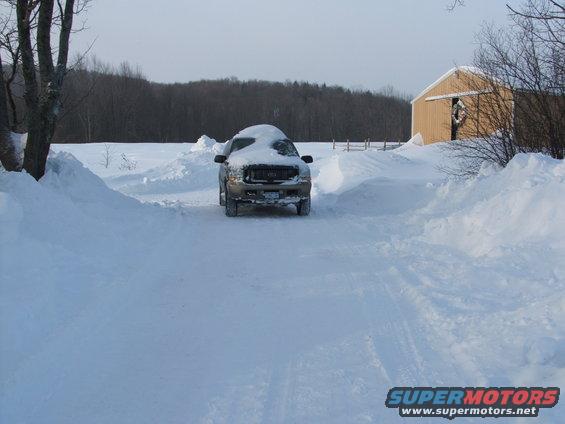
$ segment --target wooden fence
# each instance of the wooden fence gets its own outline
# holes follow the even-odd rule
[[[334,139],[332,142],[332,150],[341,149],[348,152],[353,151],[361,151],[373,149],[381,150],[385,151],[394,149],[403,144],[399,141],[371,141],[370,139],[366,139],[362,141],[353,141],[348,139],[344,142],[338,142]]]

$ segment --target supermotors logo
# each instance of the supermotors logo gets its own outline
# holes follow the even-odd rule
[[[540,408],[550,408],[555,406],[558,402],[560,391],[559,387],[487,387],[396,387],[389,390],[385,404],[389,408],[398,408],[400,417],[439,417],[451,419],[458,417],[537,417]]]

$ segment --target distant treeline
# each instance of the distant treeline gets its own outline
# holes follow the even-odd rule
[[[221,141],[226,140],[244,127],[260,123],[270,123],[282,129],[291,139],[304,141],[357,140],[368,138],[375,140],[408,140],[410,133],[410,106],[408,100],[389,89],[379,93],[301,82],[240,81],[235,78],[168,84],[150,82],[136,69],[125,63],[116,68],[95,62],[87,67],[75,69],[66,77],[64,91],[64,102],[54,141],[61,143],[100,142],[171,142],[194,141],[203,133]]]

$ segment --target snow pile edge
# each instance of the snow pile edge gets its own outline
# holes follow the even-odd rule
[[[539,154],[519,154],[503,169],[497,172],[486,168],[480,175],[464,184],[450,182],[442,186],[438,190],[436,199],[426,208],[426,212],[432,214],[432,219],[425,224],[423,237],[429,242],[453,246],[473,256],[496,256],[504,251],[520,245],[538,243],[549,248],[563,249],[565,245],[565,172],[565,162]]]

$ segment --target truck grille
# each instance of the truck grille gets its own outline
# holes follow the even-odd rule
[[[279,183],[292,179],[298,175],[298,171],[297,167],[287,166],[261,165],[254,165],[246,168],[244,175],[244,181],[248,183]]]

